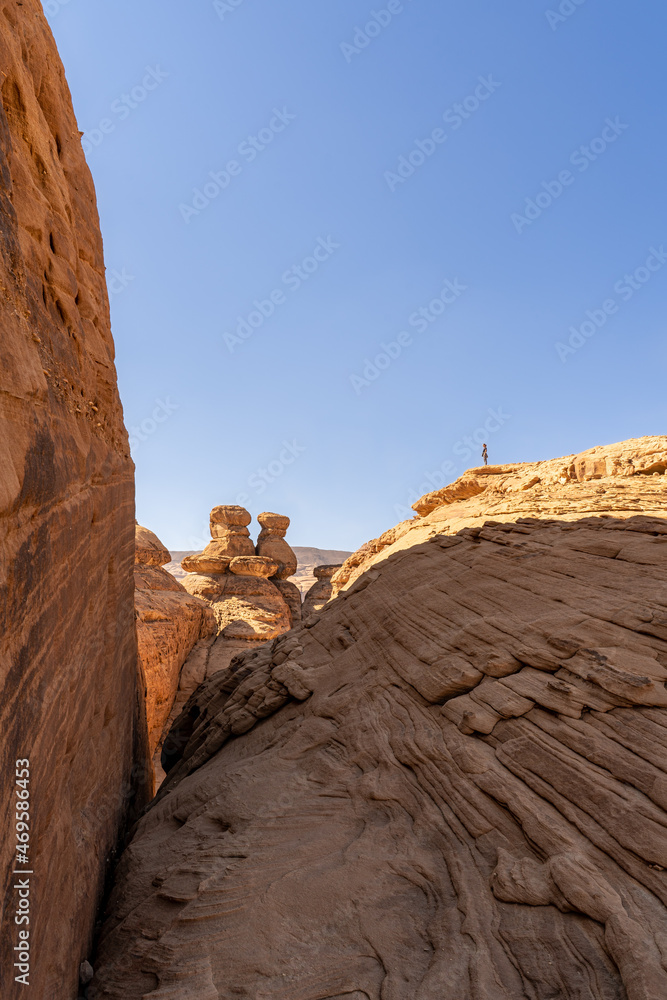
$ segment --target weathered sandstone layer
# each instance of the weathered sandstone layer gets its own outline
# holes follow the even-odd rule
[[[181,669],[196,642],[214,633],[217,629],[214,613],[207,603],[190,595],[180,583],[162,567],[171,560],[171,555],[154,533],[137,524],[134,573],[135,585],[135,607],[138,649],[146,686],[145,700],[150,754],[155,753],[177,694]]]
[[[0,869],[1,877],[0,992],[4,1000],[28,996],[61,1000],[77,997],[79,963],[88,955],[108,862],[130,808],[144,803],[147,751],[134,622],[134,502],[133,467],[117,389],[101,239],[93,185],[85,160],[65,78],[52,36],[37,0],[0,3],[0,290],[2,325],[0,356],[0,726],[2,737]],[[15,926],[17,858],[15,760],[30,760],[30,925]],[[30,929],[31,970],[28,987],[15,981],[14,961],[19,929]]]
[[[192,694],[165,743],[167,780],[139,825],[118,869],[89,994],[96,1000],[210,1000],[242,996],[279,1000],[662,1000],[667,992],[667,479],[651,475],[622,478],[610,501],[623,507],[609,516],[594,482],[544,485],[528,517],[526,491],[504,494],[503,504],[522,506],[492,520],[484,515],[479,494],[454,516],[480,522],[468,528],[425,520],[401,548],[376,560],[348,588],[300,627],[236,659]],[[646,441],[625,448],[638,466]]]
[[[413,507],[417,516],[398,525],[363,546],[349,557],[333,578],[334,596],[378,562],[439,532],[454,533],[464,527],[480,526],[487,520],[501,517],[506,520],[527,516],[556,516],[563,520],[577,519],[585,515],[612,514],[622,517],[642,513],[663,515],[665,507],[665,473],[667,469],[667,436],[652,436],[594,448],[579,454],[542,462],[482,467],[469,470],[451,485],[422,497]]]

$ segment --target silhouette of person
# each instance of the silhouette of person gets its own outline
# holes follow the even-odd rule
[[[482,457],[484,461],[484,465],[487,466],[488,464],[488,452],[486,443],[483,443]]]

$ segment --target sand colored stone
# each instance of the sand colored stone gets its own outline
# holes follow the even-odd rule
[[[240,576],[251,577],[258,577],[263,579],[267,579],[275,574],[278,568],[278,563],[269,557],[253,555],[255,556],[246,556],[236,557],[230,562],[229,569],[232,574]]]
[[[178,689],[181,669],[196,642],[214,633],[217,628],[214,613],[207,602],[191,595],[160,565],[170,561],[171,555],[154,533],[137,524],[135,555],[135,607],[138,649],[145,681],[145,701],[150,755],[154,754],[159,744]]]
[[[302,612],[304,620],[312,614],[321,610],[331,599],[333,591],[332,578],[342,567],[341,565],[324,565],[313,568],[316,581],[307,593],[304,599]]]
[[[286,558],[285,548],[291,551],[282,537],[287,529],[289,518],[273,514],[259,515],[266,523],[259,538],[266,532],[265,541],[256,551],[248,530],[252,515],[241,506],[221,505],[212,510],[210,523],[213,540],[202,553],[188,556],[182,560],[182,566],[189,574],[183,578],[183,585],[190,594],[208,602],[215,615],[218,633],[226,640],[256,642],[272,639],[288,630],[297,618],[294,594],[290,588],[279,589],[268,577],[276,577],[276,583],[287,568],[281,560]],[[275,557],[269,553],[274,550],[278,553]]]
[[[363,546],[347,560],[333,578],[333,595],[348,587],[371,566],[437,533],[454,533],[464,527],[480,526],[488,519],[512,520],[524,516],[543,518],[553,516],[566,520],[603,513],[626,518],[640,513],[664,515],[667,495],[667,436],[653,436],[593,448],[581,453],[543,462],[483,467],[469,470],[451,485],[422,497],[414,506],[416,517],[397,526]]]
[[[118,392],[96,198],[60,60],[40,2],[25,0],[0,4],[0,607],[0,731],[2,738],[0,853],[2,928],[0,935],[0,992],[4,1000],[29,997],[68,1000],[77,996],[80,963],[90,956],[96,912],[102,896],[108,863],[129,813],[144,806],[149,775],[134,622],[134,499],[133,468]],[[30,760],[32,905],[30,986],[15,982],[16,904],[15,760]]]
[[[538,510],[478,523],[454,529],[446,522],[388,555],[378,546],[373,563],[334,600],[300,626],[202,678],[171,730],[165,761],[167,779],[120,863],[96,962],[90,1000],[229,997],[481,1000],[662,1000],[667,994],[664,935],[667,924],[667,514],[663,476],[627,476],[624,510],[609,514],[586,482],[576,484],[565,515],[542,510],[562,503],[559,482],[541,494]],[[390,544],[407,540],[402,526]],[[523,505],[528,490],[512,495]]]
[[[280,579],[287,579],[295,574],[297,567],[297,557],[285,539],[285,535],[291,521],[287,516],[266,512],[258,515],[257,519],[262,529],[259,535],[256,550],[257,554],[275,560],[278,565],[275,575]]]

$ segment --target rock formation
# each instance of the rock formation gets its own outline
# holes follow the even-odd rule
[[[312,614],[321,610],[332,597],[332,577],[341,569],[343,565],[324,565],[313,568],[316,581],[304,597],[302,612],[304,620]]]
[[[217,631],[215,616],[207,603],[189,594],[162,566],[170,561],[170,555],[155,534],[137,524],[134,573],[135,585],[135,608],[139,656],[143,669],[146,687],[145,699],[150,755],[155,752],[174,702],[179,683],[180,671],[195,643]]]
[[[186,557],[181,563],[187,574],[182,583],[189,593],[210,602],[218,623],[218,631],[225,639],[236,640],[268,641],[287,631],[300,617],[300,596],[296,588],[285,580],[296,571],[296,558],[284,537],[290,522],[286,516],[269,513],[261,514],[258,519],[262,527],[256,549],[249,535],[248,526],[252,519],[248,511],[238,506],[217,506],[211,513],[211,528],[212,542],[200,553]]]
[[[191,695],[164,746],[167,778],[120,863],[89,993],[93,1000],[178,1000],[242,996],[292,1000],[393,997],[399,1000],[662,1000],[667,994],[667,479],[651,474],[604,478],[532,483],[515,467],[488,475],[506,487],[443,503],[378,548],[359,555],[353,571],[368,564],[335,600],[290,633],[241,655]],[[644,439],[615,449],[649,471],[648,442]],[[489,520],[485,505],[507,505],[507,513]]]
[[[117,390],[102,246],[94,192],[60,59],[39,2],[27,0],[0,4],[0,289],[2,321],[0,348],[0,724],[2,742],[0,855],[2,923],[0,938],[1,997],[75,998],[81,964],[89,955],[95,918],[109,861],[129,811],[146,801],[147,748],[134,624],[134,501],[133,468]],[[29,854],[31,918],[29,943],[33,958],[28,987],[15,981],[17,879],[15,760],[29,760]]]
[[[284,580],[294,575],[297,568],[297,560],[293,551],[284,538],[291,521],[287,516],[266,512],[258,515],[258,521],[262,528],[258,538],[256,550],[258,555],[268,557],[276,561],[278,565],[277,571],[273,574],[277,579]]]
[[[418,513],[415,519],[403,522],[362,547],[347,560],[333,578],[333,594],[338,594],[376,563],[441,531],[453,533],[464,527],[480,526],[490,518],[515,519],[522,516],[556,516],[566,520],[579,518],[583,515],[612,514],[624,517],[639,513],[660,514],[664,508],[664,475],[667,468],[667,436],[657,436],[629,440],[615,445],[595,447],[579,454],[542,462],[470,469],[452,485],[424,496],[412,508]]]

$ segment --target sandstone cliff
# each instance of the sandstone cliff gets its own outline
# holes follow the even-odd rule
[[[134,578],[135,582],[135,609],[139,655],[146,683],[145,696],[150,755],[154,754],[161,740],[163,729],[171,711],[178,688],[181,669],[196,642],[217,632],[215,617],[208,604],[190,595],[176,579],[162,568],[172,558],[155,534],[137,524],[136,535]]]
[[[88,955],[108,861],[131,806],[142,803],[146,745],[140,704],[133,600],[134,522],[133,468],[117,390],[102,249],[94,191],[57,50],[37,0],[0,3],[0,287],[2,326],[0,345],[0,725],[3,745],[0,796],[2,802],[0,975],[2,1000],[27,996],[67,1000],[77,996],[79,962]],[[30,760],[31,955],[30,988],[15,982],[16,890],[15,760]]]
[[[357,554],[372,563],[316,616],[210,677],[190,698],[171,732],[167,779],[136,831],[117,873],[90,993],[95,1000],[178,1000],[243,996],[281,1000],[664,1000],[667,991],[667,503],[663,439],[656,439],[652,472],[644,440],[618,448],[648,475],[627,475],[601,488],[585,478],[532,485],[494,498],[509,509],[490,520],[479,488],[466,512],[440,504],[377,551]]]

